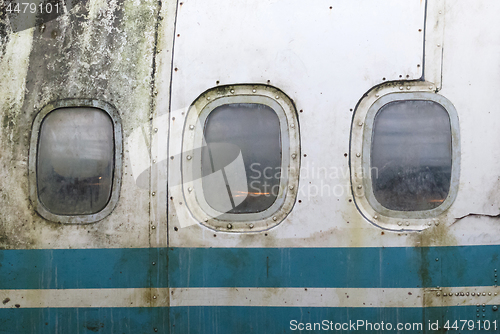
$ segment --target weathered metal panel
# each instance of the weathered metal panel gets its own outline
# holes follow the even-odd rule
[[[492,1],[398,0],[315,2],[269,0],[244,2],[187,0],[176,2],[84,0],[56,19],[35,28],[11,32],[6,21],[0,22],[0,207],[0,330],[9,333],[263,333],[292,332],[289,321],[342,323],[358,320],[424,325],[411,332],[442,332],[444,320],[465,319],[499,320],[497,283],[500,239],[498,185],[498,118],[494,110],[500,67],[498,5]],[[167,170],[170,185],[181,184],[182,131],[188,106],[208,88],[237,84],[262,84],[277,87],[291,97],[298,111],[301,134],[302,166],[297,201],[290,215],[277,227],[257,233],[214,232],[194,220],[177,189],[167,190]],[[422,231],[391,231],[373,225],[363,217],[353,201],[350,180],[351,124],[358,104],[373,87],[383,84],[396,88],[428,85],[452,102],[460,120],[461,177],[456,200],[447,213],[449,220]],[[35,114],[53,100],[76,97],[103,100],[118,108],[124,127],[123,183],[118,205],[111,215],[96,224],[68,226],[49,222],[36,215],[29,202],[28,161],[30,134]],[[440,331],[425,326],[440,320]],[[362,329],[365,333],[381,331]]]
[[[172,82],[172,119],[170,125],[170,156],[180,153],[185,110],[202,92],[218,85],[241,83],[267,84],[279,88],[293,100],[299,113],[302,161],[297,201],[292,211],[280,225],[264,233],[247,235],[216,233],[199,225],[181,228],[196,223],[185,206],[177,205],[182,200],[182,193],[171,189],[172,204],[169,208],[170,245],[174,246],[231,247],[239,246],[248,247],[268,246],[275,247],[319,247],[403,245],[413,244],[415,237],[388,233],[381,237],[379,228],[372,229],[357,212],[350,193],[348,160],[350,128],[352,111],[363,94],[374,85],[401,78],[414,80],[422,77],[423,35],[425,1],[358,1],[355,6],[351,1],[306,3],[302,1],[254,1],[236,4],[222,1],[186,1],[179,5],[177,19]],[[170,160],[169,184],[180,183],[180,160]]]
[[[9,31],[1,61],[1,83],[3,87],[0,101],[2,122],[0,142],[2,146],[0,187],[1,191],[0,202],[2,209],[0,232],[1,248],[58,248],[141,247],[149,245],[149,190],[138,187],[131,173],[132,165],[130,151],[133,144],[129,139],[134,130],[149,122],[151,101],[152,67],[154,52],[158,3],[154,1],[141,2],[127,1],[122,2],[97,0],[93,1],[79,1],[71,10],[42,25],[15,33]],[[35,115],[48,103],[66,98],[87,98],[104,101],[114,106],[122,119],[124,143],[124,155],[116,158],[123,164],[122,188],[118,204],[112,215],[95,224],[70,226],[50,222],[36,215],[30,203],[27,174],[27,167],[31,129]],[[145,130],[149,136],[149,126]]]

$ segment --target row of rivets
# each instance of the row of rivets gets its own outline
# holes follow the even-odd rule
[[[465,292],[457,292],[456,291],[455,296],[469,296],[469,293],[470,292],[463,293]],[[476,296],[476,294],[477,293],[474,292],[470,293],[471,296]],[[481,295],[481,293],[479,291],[477,294],[477,297],[480,297]],[[453,294],[451,291],[449,294],[450,297],[454,295]],[[448,294],[447,293],[443,293],[443,296],[448,296]],[[483,291],[482,296],[486,296],[486,293],[484,292]],[[489,291],[488,296],[492,296],[492,293],[490,292]],[[498,294],[499,293],[494,293],[494,296],[497,296]],[[439,296],[440,294],[438,293],[437,295]],[[438,259],[435,260],[438,261]]]

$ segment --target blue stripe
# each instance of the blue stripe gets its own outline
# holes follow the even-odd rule
[[[35,250],[0,250],[0,289],[57,289],[94,288],[122,288],[173,287],[347,287],[370,288],[404,288],[446,286],[491,286],[497,284],[494,269],[500,270],[500,245],[489,246],[433,247],[411,248],[175,248]]]
[[[302,308],[254,307],[192,307],[172,308],[170,317],[172,326],[170,334],[237,334],[288,333],[392,333],[484,333],[499,333],[500,312],[493,312],[491,305],[483,312],[481,308],[478,313],[475,307],[463,307],[421,308]],[[490,331],[476,329],[460,331],[444,331],[443,327],[447,320],[451,320],[450,327],[455,320],[490,320]],[[386,329],[389,323],[393,329],[391,330],[377,330],[376,323],[381,324],[383,322]],[[335,324],[348,324],[348,330],[335,330]],[[299,323],[304,324],[304,329],[310,322],[313,330],[299,330]],[[439,330],[429,330],[429,323],[433,324],[438,321]],[[398,323],[409,326],[407,330],[397,331]],[[365,321],[361,327],[351,327],[359,321]],[[496,319],[497,331],[492,330]],[[419,330],[418,324],[422,325],[422,330]],[[460,328],[464,324],[459,322]],[[318,324],[314,330],[314,323]],[[326,320],[327,326],[322,322]]]
[[[182,334],[245,334],[306,333],[425,333],[444,333],[443,326],[450,319],[450,327],[455,320],[472,320],[476,328],[472,330],[449,330],[454,333],[499,333],[500,312],[493,311],[491,306],[478,308],[471,306],[460,307],[422,308],[330,308],[266,307],[183,307],[161,308],[99,308],[15,309],[0,309],[0,333],[19,334],[34,333],[38,334],[71,333],[90,334],[94,333],[125,334],[159,333]],[[335,324],[358,324],[357,320],[365,322],[358,327],[348,327],[352,330],[335,330]],[[491,329],[487,331],[477,329],[477,319],[490,321]],[[316,324],[316,330],[298,330],[300,322],[307,327],[307,323]],[[375,330],[383,321],[385,330],[390,322],[393,331]],[[440,331],[429,330],[429,323],[433,324],[439,320]],[[411,329],[400,331],[396,330],[398,323],[407,324]],[[421,324],[423,330],[419,330],[416,324]],[[498,330],[494,331],[494,321]],[[459,322],[460,327],[464,324]],[[324,331],[318,330],[323,327]]]
[[[114,288],[145,287],[149,285],[150,266],[149,249],[56,249],[52,250],[0,250],[0,289],[66,289],[89,288]]]
[[[0,333],[3,334],[53,334],[57,333],[64,334],[91,334],[95,333],[146,334],[155,333],[153,328],[157,328],[159,333],[168,333],[168,321],[154,321],[154,314],[157,310],[150,308],[54,308],[26,309],[21,308],[17,309],[0,309]],[[168,320],[168,315],[163,318]],[[164,310],[162,315],[166,315]]]
[[[466,246],[460,247],[387,248],[260,248],[256,249],[240,248],[214,248],[210,249],[200,248],[177,248],[169,250],[169,274],[171,287],[298,287],[402,288],[448,286],[491,286],[496,284],[494,269],[500,269],[499,257],[500,246]]]

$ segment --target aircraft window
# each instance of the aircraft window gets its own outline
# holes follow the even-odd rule
[[[300,163],[299,127],[297,113],[291,99],[278,89],[267,85],[249,85],[219,86],[203,93],[193,102],[186,115],[183,134],[181,167],[182,173],[182,189],[186,205],[194,220],[206,226],[220,231],[243,232],[252,232],[266,230],[280,223],[292,211],[297,195]]]
[[[208,204],[217,211],[231,213],[256,213],[268,209],[275,201],[280,189],[281,169],[281,158],[280,121],[275,111],[267,105],[254,103],[233,103],[223,105],[216,108],[207,116],[204,132],[206,144],[202,151],[202,180],[204,196]],[[214,172],[221,171],[222,176]],[[242,170],[239,166],[245,166]],[[238,163],[237,159],[243,160]]]
[[[118,201],[121,182],[122,157],[122,138],[120,117],[112,106],[102,101],[86,99],[69,99],[56,101],[45,106],[36,116],[33,123],[29,162],[30,196],[35,210],[44,218],[52,221],[64,223],[89,223],[99,221],[111,213]]]
[[[63,215],[80,215],[93,214],[102,210],[109,201],[111,193],[114,162],[114,149],[113,126],[111,119],[106,112],[93,108],[61,108],[51,112],[46,116],[41,125],[37,164],[37,185],[39,199],[51,213]]]
[[[446,199],[449,193],[452,174],[452,131],[449,114],[443,106],[433,101],[421,100],[402,100],[387,103],[376,113],[373,124],[371,151],[371,173],[373,193],[377,201],[385,208],[397,211],[420,211],[433,209],[441,205]]]

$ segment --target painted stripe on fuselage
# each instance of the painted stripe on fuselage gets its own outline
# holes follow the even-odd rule
[[[171,287],[175,288],[196,287],[341,288],[414,288],[444,286],[491,286],[498,284],[495,269],[500,269],[500,246],[455,246],[451,247],[393,248],[182,248],[96,249],[20,250],[0,250],[0,289],[75,289]]]
[[[303,307],[394,308],[422,307],[426,306],[485,305],[500,305],[499,287],[447,287],[445,288],[329,288],[195,288],[111,289],[78,289],[0,290],[0,308],[80,308],[157,307],[224,306],[261,307]]]
[[[252,307],[196,306],[198,307],[118,308],[61,308],[57,309],[39,308],[0,309],[0,333],[18,334],[33,333],[41,334],[68,333],[98,333],[135,334],[159,333],[182,334],[222,334],[305,333],[320,333],[320,329],[308,330],[304,326],[326,322],[329,326],[325,333],[347,333],[356,332],[365,334],[390,332],[397,333],[443,333],[445,323],[449,320],[449,327],[456,320],[472,321],[476,327],[472,330],[454,331],[458,333],[498,333],[500,312],[494,311],[492,305],[478,311],[475,306],[416,308],[374,308],[282,307]],[[484,320],[488,321],[490,331],[477,329],[478,319],[484,327]],[[429,330],[430,324],[438,324],[441,330]],[[382,321],[386,329],[388,323],[393,330],[380,330]],[[294,326],[301,324],[302,331]],[[401,330],[397,330],[398,324],[402,324]],[[460,327],[464,324],[458,321]]]

